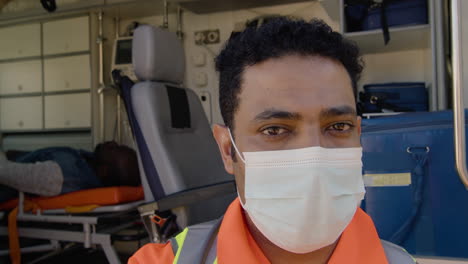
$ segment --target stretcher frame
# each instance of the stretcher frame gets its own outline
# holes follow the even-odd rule
[[[198,187],[173,194],[154,202],[147,203],[143,200],[127,203],[108,206],[97,207],[86,215],[72,214],[68,213],[63,209],[59,209],[39,210],[34,213],[24,211],[25,196],[23,192],[19,193],[17,222],[27,222],[54,223],[82,225],[82,231],[73,231],[51,228],[40,228],[18,227],[18,235],[22,238],[28,238],[50,240],[49,244],[42,245],[24,248],[21,248],[21,253],[26,253],[47,251],[60,249],[60,242],[73,242],[82,243],[85,248],[90,248],[94,246],[100,246],[110,264],[120,264],[121,262],[116,251],[112,245],[112,234],[130,226],[135,220],[112,228],[98,231],[96,227],[99,223],[100,218],[119,217],[125,214],[134,212],[138,209],[139,215],[142,219],[151,242],[163,242],[152,219],[159,211],[163,211],[185,206],[212,198],[231,194],[236,192],[236,186],[234,181],[227,181],[211,185]],[[8,227],[0,227],[0,236],[8,236]],[[9,250],[0,250],[0,256],[9,254]],[[140,219],[137,214],[136,220]]]
[[[151,242],[160,243],[166,242],[159,233],[155,222],[151,220],[156,216],[158,212],[164,211],[187,206],[196,203],[205,201],[216,197],[220,197],[237,193],[236,183],[232,180],[213,184],[190,189],[169,195],[157,201],[152,202],[139,205],[138,210]]]
[[[118,226],[97,231],[100,220],[104,218],[109,219],[121,217],[136,212],[137,206],[145,202],[142,200],[128,203],[98,207],[84,215],[66,213],[65,209],[38,210],[34,213],[24,211],[24,207],[25,197],[23,192],[19,192],[19,196],[17,222],[34,222],[58,224],[82,225],[82,231],[73,231],[56,228],[18,227],[18,234],[20,238],[27,238],[49,240],[50,244],[21,248],[21,253],[41,252],[55,250],[59,250],[60,246],[59,242],[74,242],[83,244],[84,248],[90,248],[96,246],[100,246],[110,264],[120,264],[121,262],[114,247],[112,245],[112,234],[131,226],[133,222],[139,220],[137,213],[135,218]],[[8,227],[0,227],[0,236],[8,236]],[[0,256],[10,254],[9,250],[0,250]]]

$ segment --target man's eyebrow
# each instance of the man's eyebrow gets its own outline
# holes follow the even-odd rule
[[[338,116],[349,115],[357,115],[357,114],[356,110],[352,107],[347,105],[345,105],[341,106],[333,107],[325,109],[320,112],[320,117],[323,118],[329,118]]]
[[[281,110],[275,109],[268,109],[260,113],[255,116],[254,121],[258,121],[256,122],[263,121],[273,119],[280,119],[297,120],[301,120],[302,116],[298,113]]]

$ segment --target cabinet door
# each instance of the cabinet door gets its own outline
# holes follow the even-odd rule
[[[37,96],[33,97],[5,98],[0,99],[0,130],[23,130],[42,129],[42,118],[43,120],[42,111],[42,96]]]
[[[90,93],[80,93],[76,94],[54,95],[45,96],[45,129],[62,128],[85,128],[91,126],[91,104]]]
[[[41,52],[40,31],[40,24],[29,24],[23,25],[0,28],[0,60],[5,59],[9,59],[25,57],[40,56]]]
[[[76,52],[89,50],[89,24],[88,17],[77,17],[79,18],[74,18],[62,20],[58,20],[44,23],[43,28],[44,54],[46,55]]]
[[[89,55],[81,55],[77,56],[69,56],[65,57],[48,59],[44,60],[44,75],[45,91],[60,91],[82,89],[90,89],[91,85],[90,66],[90,59]]]
[[[41,92],[42,83],[41,64],[41,60],[34,60],[30,61],[26,61],[7,63],[0,63],[0,95],[13,94],[32,93],[37,92]]]

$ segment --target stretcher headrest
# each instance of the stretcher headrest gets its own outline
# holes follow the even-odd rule
[[[142,25],[137,28],[134,33],[132,48],[132,57],[134,70],[137,77],[141,81],[152,81],[167,82],[177,84],[183,83],[185,68],[185,57],[182,44],[175,34],[162,29],[147,25]]]

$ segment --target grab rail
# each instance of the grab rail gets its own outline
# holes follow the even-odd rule
[[[462,62],[461,27],[461,10],[460,6],[461,2],[460,0],[451,0],[451,25],[452,33],[451,31],[452,49],[452,62],[453,74],[452,78],[453,86],[453,99],[454,131],[454,145],[456,166],[460,179],[467,189],[468,187],[468,175],[466,163],[465,127],[465,121],[464,102],[462,82]]]
[[[98,38],[97,40],[99,56],[99,76],[98,74],[99,82],[98,94],[99,96],[99,120],[100,124],[99,129],[99,140],[100,142],[104,141],[105,137],[105,103],[104,92],[106,88],[104,81],[104,69],[103,62],[104,64],[103,51],[103,44],[104,40],[103,33],[103,13],[101,9],[98,14],[98,22],[99,20],[98,29]]]

